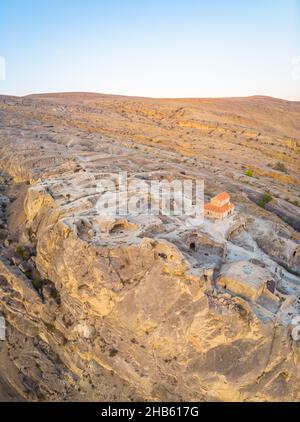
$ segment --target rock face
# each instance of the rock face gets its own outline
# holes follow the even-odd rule
[[[260,297],[269,286],[273,286],[272,290],[275,290],[274,281],[271,274],[265,269],[246,261],[240,261],[235,263],[224,265],[221,270],[221,272],[217,280],[217,285],[231,292],[248,300],[255,301]]]
[[[0,316],[0,341],[5,341],[6,337],[6,323],[4,317]]]
[[[299,144],[300,128],[295,124],[288,130],[291,117],[300,112],[298,104],[265,100],[266,113],[276,116],[280,107],[287,107],[281,127],[253,117],[262,108],[258,99],[243,103],[243,116],[237,113],[239,107],[229,99],[227,104],[161,100],[154,103],[150,101],[74,94],[20,99],[6,97],[0,98],[0,166],[2,173],[0,181],[0,310],[6,322],[6,341],[0,345],[0,384],[7,385],[17,398],[27,400],[136,400],[191,401],[234,400],[251,401],[300,400],[299,344],[291,336],[292,319],[299,313],[300,282],[299,275],[299,233],[275,215],[253,204],[237,175],[219,172],[218,166],[208,165],[211,157],[193,160],[204,140],[210,139],[203,149],[221,144],[228,157],[233,157],[229,147],[236,142],[240,149],[234,160],[242,163],[246,148],[254,148],[254,137],[260,138],[262,146],[274,140],[275,145],[268,155],[276,157],[291,145],[291,136],[293,148],[288,163],[292,175],[296,170],[295,158]],[[131,178],[147,180],[164,177],[171,179],[185,176],[206,178],[209,189],[227,190],[233,193],[237,207],[234,215],[222,222],[206,221],[197,228],[190,227],[182,217],[130,215],[123,217],[107,217],[96,211],[99,194],[97,182],[107,174],[127,171]],[[169,141],[170,133],[176,140],[171,152]],[[280,190],[284,187],[276,180],[273,187]],[[291,192],[297,192],[297,186],[291,185]],[[218,123],[211,120],[218,115]]]

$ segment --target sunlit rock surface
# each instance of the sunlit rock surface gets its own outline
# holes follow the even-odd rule
[[[0,313],[6,324],[6,340],[0,342],[0,398],[4,400],[161,400],[210,401],[214,400],[271,401],[300,400],[299,342],[293,334],[295,317],[299,314],[300,282],[299,150],[300,146],[300,104],[262,97],[221,100],[156,100],[87,94],[55,94],[22,98],[0,97]],[[183,217],[130,215],[120,218],[100,215],[96,205],[100,194],[96,183],[107,174],[126,171],[131,179],[193,178],[204,180],[206,201],[219,192],[228,191],[236,208],[233,216],[218,222],[207,220],[199,227],[190,227]],[[267,203],[260,202],[266,193],[270,196]]]

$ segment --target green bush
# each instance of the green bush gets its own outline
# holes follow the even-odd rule
[[[271,200],[272,202],[272,196],[267,193],[265,193],[260,199],[257,203],[261,208],[265,208],[266,204],[270,202]]]
[[[21,246],[20,245],[16,247],[15,252],[16,256],[24,260],[28,260],[29,259],[31,255],[29,249],[23,246]]]
[[[249,177],[253,177],[253,170],[247,170],[245,174],[245,175]]]

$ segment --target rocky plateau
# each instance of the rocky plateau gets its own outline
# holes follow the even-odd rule
[[[0,96],[0,314],[6,322],[6,339],[0,342],[0,401],[300,401],[300,341],[295,338],[295,322],[300,311],[300,103],[265,97],[214,99],[155,99],[76,93],[18,97]],[[233,215],[221,221],[205,220],[200,226],[190,227],[183,217],[131,215],[107,218],[97,211],[98,181],[107,175],[126,171],[130,178],[138,180],[204,179],[206,201],[220,192],[228,191],[236,208]]]

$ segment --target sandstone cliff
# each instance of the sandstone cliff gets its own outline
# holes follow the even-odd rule
[[[300,237],[293,225],[254,203],[263,193],[265,183],[279,195],[289,195],[294,220],[299,219],[299,208],[291,203],[299,194],[297,158],[300,128],[290,122],[300,113],[299,105],[266,102],[274,117],[286,106],[286,113],[281,125],[268,121],[266,116],[257,117],[261,107],[259,98],[237,106],[232,99],[227,104],[206,102],[188,104],[184,101],[127,99],[116,97],[81,97],[74,94],[18,99],[3,97],[0,101],[0,167],[2,172],[0,183],[0,310],[7,324],[7,339],[0,344],[0,380],[11,396],[21,400],[201,400],[283,401],[300,399],[299,343],[291,337],[293,318],[299,314],[300,283]],[[97,182],[105,173],[125,170],[133,177],[149,179],[154,175],[175,178],[182,174],[207,180],[207,197],[213,192],[226,189],[231,192],[237,207],[237,212],[224,223],[207,222],[194,230],[175,217],[133,217],[109,219],[98,214],[95,206],[98,195]],[[246,278],[230,266],[247,262],[254,268],[253,277],[261,273],[276,284],[275,301],[263,296],[257,300],[247,293],[239,294],[229,289]],[[267,163],[284,155],[291,144],[293,148],[286,163],[290,176],[274,177],[267,172]],[[259,165],[265,169],[255,172],[255,178],[244,175],[243,167],[252,160],[248,151],[263,156]],[[217,283],[223,273],[230,281]],[[264,149],[272,141],[273,148]],[[286,194],[286,182],[291,186]]]

